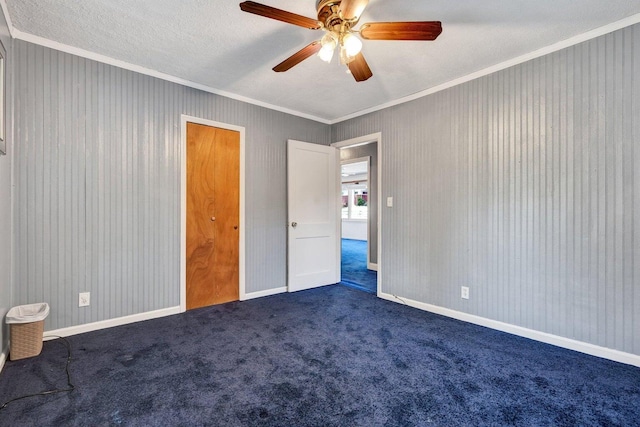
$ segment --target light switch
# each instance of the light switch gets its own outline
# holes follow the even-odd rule
[[[393,197],[387,197],[387,201],[386,203],[387,207],[393,207]]]

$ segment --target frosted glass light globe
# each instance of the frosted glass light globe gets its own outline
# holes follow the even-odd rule
[[[361,51],[362,47],[362,42],[359,38],[352,34],[348,33],[343,37],[342,44],[346,50],[346,54],[350,57],[354,57]]]

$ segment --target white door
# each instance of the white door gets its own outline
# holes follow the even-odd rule
[[[339,154],[337,148],[289,140],[288,145],[287,173],[288,195],[288,291],[292,292],[340,282],[340,246],[339,233],[340,191],[338,175],[339,167]]]

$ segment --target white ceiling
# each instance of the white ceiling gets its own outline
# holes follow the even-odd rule
[[[347,177],[357,175],[362,175],[367,173],[368,167],[368,163],[365,161],[361,162],[341,164],[341,173],[343,177]]]
[[[640,21],[640,0],[371,0],[359,23],[379,21],[442,20],[443,32],[436,41],[364,41],[363,52],[373,72],[373,78],[358,84],[335,60],[329,65],[313,56],[285,73],[274,73],[271,68],[312,41],[320,38],[322,33],[240,11],[237,0],[0,0],[6,3],[14,37],[77,53],[82,50],[96,54],[88,56],[134,69],[147,68],[150,74],[171,76],[197,87],[329,123],[414,96],[450,82],[509,61],[613,23],[607,30]],[[315,0],[259,0],[264,4],[315,18]]]

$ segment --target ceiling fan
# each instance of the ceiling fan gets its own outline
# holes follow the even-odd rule
[[[373,75],[361,51],[362,42],[356,35],[368,40],[435,40],[442,31],[441,21],[395,22],[376,22],[363,24],[359,30],[354,29],[369,0],[317,0],[317,19],[307,17],[251,1],[240,2],[240,10],[313,30],[322,30],[326,32],[322,38],[309,44],[273,68],[277,72],[284,72],[315,54],[325,61],[330,62],[334,54],[334,50],[338,48],[341,63],[347,66],[349,71],[358,82],[367,80]]]

